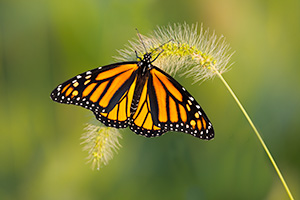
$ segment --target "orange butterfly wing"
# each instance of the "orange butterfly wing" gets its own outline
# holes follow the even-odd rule
[[[214,131],[211,123],[206,115],[200,106],[192,96],[187,92],[185,88],[180,85],[177,81],[167,74],[158,68],[153,66],[153,69],[150,70],[150,75],[148,87],[148,92],[153,123],[158,127],[166,131],[178,131],[190,134],[196,137],[203,139],[209,140],[214,137]]]
[[[132,116],[132,118],[130,122],[130,129],[137,134],[142,135],[148,137],[154,137],[159,136],[166,132],[167,130],[162,129],[154,124],[153,119],[153,113],[151,109],[150,102],[150,98],[148,89],[149,81],[148,77],[147,77],[140,96],[139,102],[138,104],[135,112]]]
[[[136,82],[137,62],[120,63],[97,68],[78,75],[58,86],[51,94],[51,98],[55,101],[61,103],[78,105],[93,111],[98,120],[108,126],[112,126],[118,128],[125,128],[128,124],[128,119],[130,116],[130,107],[132,100]]]

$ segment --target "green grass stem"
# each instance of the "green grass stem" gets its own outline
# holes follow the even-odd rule
[[[216,70],[214,70],[217,75],[221,80],[225,86],[236,102],[244,115],[255,133],[270,160],[278,175],[288,195],[291,200],[295,200],[294,199],[286,182],[274,159],[265,143],[257,129],[253,123],[251,119],[242,105],[237,97],[233,91],[227,83],[221,74]],[[213,69],[215,68],[213,67],[212,67]]]

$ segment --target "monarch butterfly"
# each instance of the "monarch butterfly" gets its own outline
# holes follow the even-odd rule
[[[148,137],[160,136],[167,131],[177,131],[187,133],[202,139],[209,140],[214,137],[214,131],[211,123],[201,107],[185,88],[168,74],[152,64],[152,58],[151,53],[145,53],[142,59],[138,57],[139,61],[126,62],[122,62],[104,66],[82,73],[59,85],[52,91],[51,96],[52,100],[61,103],[81,106],[92,111],[98,120],[107,126],[118,128],[126,128],[128,125],[134,133]]]

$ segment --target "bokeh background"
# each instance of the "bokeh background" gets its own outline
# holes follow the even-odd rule
[[[300,0],[275,1],[247,0],[212,0],[208,1],[194,0],[122,0],[43,0],[0,0],[0,7],[0,190],[0,199],[182,199],[289,199],[259,142],[232,98],[218,78],[207,81],[200,85],[192,85],[192,81],[184,77],[176,76],[177,80],[193,94],[209,116],[215,128],[216,136],[214,140],[206,142],[182,133],[170,132],[161,137],[152,139],[137,136],[128,130],[123,130],[121,143],[122,147],[111,162],[99,171],[93,171],[85,160],[87,153],[83,152],[80,139],[85,123],[90,122],[94,116],[88,111],[78,107],[58,104],[51,101],[49,97],[51,91],[60,83],[84,71],[114,62],[113,56],[117,55],[116,49],[122,49],[128,40],[136,37],[135,27],[143,34],[151,32],[157,25],[162,26],[172,23],[203,23],[204,27],[215,31],[219,35],[223,34],[236,52],[232,58],[233,66],[224,76],[243,104],[257,126],[280,168],[295,198],[300,197],[300,161],[299,157],[300,145],[300,108],[299,104],[300,92],[300,64],[299,60],[300,46]]]

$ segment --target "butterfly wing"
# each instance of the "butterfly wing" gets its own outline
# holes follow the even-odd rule
[[[149,81],[149,77],[145,76],[144,78],[146,79],[141,93],[139,96],[140,96],[136,110],[134,114],[132,115],[131,120],[129,123],[130,125],[130,129],[134,132],[139,135],[142,135],[148,137],[154,137],[162,135],[163,133],[167,131],[168,130],[162,129],[154,124],[153,119],[153,114],[154,114],[151,109],[150,102],[150,98],[148,90]]]
[[[169,131],[178,131],[187,133],[199,138],[209,140],[214,137],[214,131],[211,123],[206,115],[200,106],[192,96],[187,92],[185,88],[180,85],[177,81],[167,74],[158,68],[154,66],[150,71],[148,87],[148,92],[149,100],[153,123],[164,130]]]
[[[138,69],[137,62],[126,62],[122,63],[119,63],[97,68],[90,71],[85,72],[74,77],[60,85],[52,91],[51,98],[55,101],[61,103],[78,105],[93,111],[97,119],[106,125],[118,128],[123,128],[127,127],[127,122],[130,115],[130,107],[132,100],[135,87],[137,70]]]

